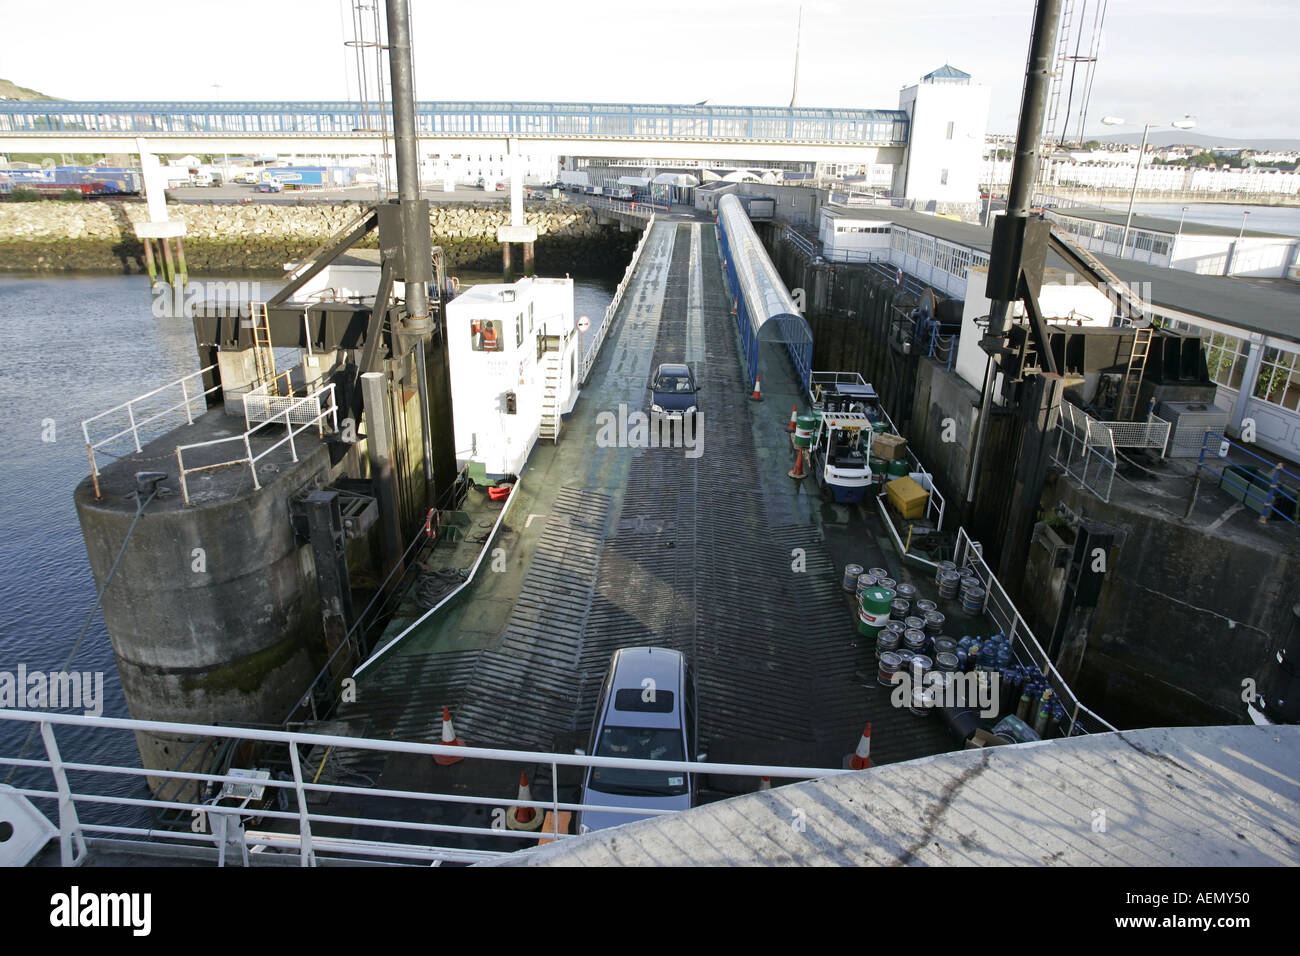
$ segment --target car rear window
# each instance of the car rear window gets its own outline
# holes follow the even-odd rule
[[[694,390],[689,377],[664,374],[659,377],[655,387],[657,391],[673,393],[688,393]]]
[[[614,705],[616,710],[628,712],[663,713],[672,713],[674,703],[674,692],[656,689],[627,688],[616,691]]]

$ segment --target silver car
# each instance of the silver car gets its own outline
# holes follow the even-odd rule
[[[593,756],[684,761],[703,759],[697,752],[697,702],[693,676],[682,653],[661,647],[633,647],[615,651],[605,680],[588,750]],[[695,775],[677,771],[629,770],[618,768],[589,767],[585,776],[580,802],[586,806],[608,806],[647,809],[680,810],[693,807],[696,797]],[[582,810],[578,818],[578,833],[616,826],[652,815],[644,813],[620,813]]]

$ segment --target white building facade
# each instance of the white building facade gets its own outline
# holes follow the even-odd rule
[[[922,78],[918,84],[902,89],[898,106],[909,115],[909,140],[904,161],[896,175],[893,189],[894,195],[910,200],[950,203],[975,203],[979,202],[981,167],[990,98],[989,87],[972,83],[970,75],[946,65]]]

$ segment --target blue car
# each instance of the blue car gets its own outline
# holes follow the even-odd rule
[[[650,415],[652,421],[682,422],[687,416],[698,416],[700,412],[698,394],[700,389],[689,367],[683,363],[665,363],[658,366],[649,386],[652,393]]]

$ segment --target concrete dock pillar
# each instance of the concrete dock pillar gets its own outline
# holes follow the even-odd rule
[[[523,272],[525,276],[535,276],[534,242],[525,242],[523,245]]]
[[[502,269],[503,279],[506,283],[513,282],[515,278],[512,260],[511,245],[508,241],[502,244],[502,257],[503,265]]]

